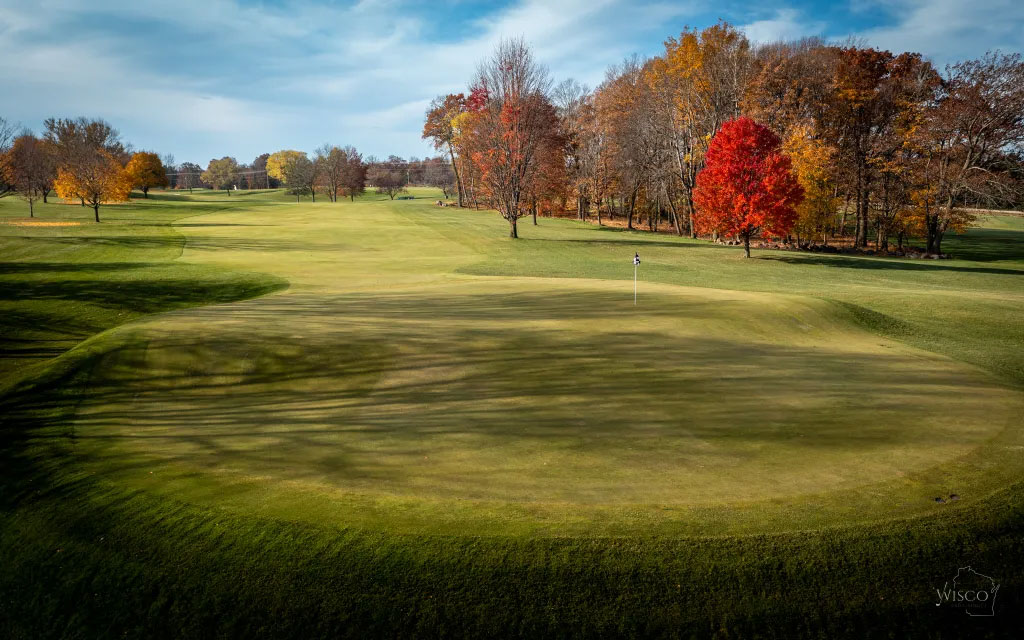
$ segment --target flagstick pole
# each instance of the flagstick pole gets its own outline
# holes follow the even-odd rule
[[[634,307],[637,303],[637,271],[638,267],[634,262]]]

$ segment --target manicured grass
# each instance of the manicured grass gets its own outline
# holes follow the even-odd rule
[[[1002,217],[945,245],[956,261],[922,261],[761,251],[744,261],[738,249],[547,219],[510,242],[495,214],[433,208],[432,197],[392,202],[370,195],[351,203],[290,203],[283,193],[195,193],[106,208],[104,224],[55,227],[0,225],[4,463],[0,562],[15,569],[0,579],[0,628],[19,636],[282,634],[511,634],[817,635],[967,631],[985,636],[1013,628],[1023,577],[1022,438],[1024,231]],[[964,563],[1001,578],[999,617],[987,625],[935,606],[934,591]],[[77,206],[41,206],[40,219],[87,220]],[[632,252],[643,256],[639,306],[632,306]],[[10,200],[0,203],[0,223],[22,215]]]

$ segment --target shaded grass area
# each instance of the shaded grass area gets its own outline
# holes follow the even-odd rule
[[[949,504],[937,516],[850,527],[841,522],[805,533],[697,538],[647,535],[553,538],[452,535],[416,536],[257,517],[104,482],[77,460],[85,445],[69,426],[105,350],[102,337],[53,362],[28,385],[19,367],[4,366],[7,386],[0,402],[0,567],[0,634],[12,637],[320,637],[416,636],[921,637],[1012,637],[1019,631],[1024,603],[1024,495],[1019,484],[968,505]],[[476,214],[440,212],[436,222],[417,222],[472,249],[500,254],[464,271],[629,279],[632,248],[639,245],[647,278],[731,289],[799,291],[843,301],[858,323],[979,364],[1019,385],[1017,277],[1010,274],[966,270],[834,269],[828,264],[736,260],[731,249],[659,240],[627,233],[602,246],[617,253],[609,258],[587,242],[581,250],[567,240],[581,233],[576,224],[541,222],[551,242],[489,245],[488,234],[501,233],[500,222]],[[14,265],[0,279],[19,336],[38,325],[74,341],[87,313],[95,314],[93,328],[99,331],[146,313],[200,303],[185,287],[188,282],[250,283],[233,290],[212,285],[199,291],[214,303],[278,286],[278,282],[205,265],[184,276],[163,264],[174,255],[173,243],[53,242],[61,257],[46,256],[33,238],[5,243],[4,263],[40,260],[40,271]],[[935,604],[935,592],[965,564],[986,570],[1001,581],[998,617],[980,620]],[[46,290],[62,263],[123,264],[129,260],[107,254],[115,246],[139,260],[139,270],[104,266],[83,273],[91,295]],[[225,233],[214,245],[265,251],[269,240],[249,241],[225,234],[245,227],[193,227]],[[125,275],[127,305],[103,291],[109,274]],[[135,281],[158,278],[177,283],[150,296]],[[15,292],[19,284],[51,297],[32,309],[33,297]],[[484,305],[460,310],[469,321],[489,315]],[[124,217],[126,226],[150,211],[147,205]],[[391,315],[404,318],[409,307],[393,305]]]
[[[18,219],[17,201],[7,199],[0,208],[0,313],[3,317],[0,339],[0,383],[24,367],[56,356],[96,333],[146,315],[172,309],[227,302],[262,295],[287,287],[287,281],[264,274],[237,272],[172,262],[181,255],[186,239],[170,227],[173,222],[220,209],[202,202],[190,202],[175,194],[154,194],[151,202],[105,208],[103,224],[91,224],[88,212],[72,205],[51,204],[38,206],[39,220],[81,221],[81,226],[55,227],[3,225],[4,220]]]
[[[2,504],[6,517],[0,529],[0,559],[7,570],[0,579],[0,627],[8,637],[363,637],[404,635],[458,637],[616,636],[645,637],[1012,637],[1019,628],[1020,576],[1010,558],[1021,558],[1024,515],[1018,507],[1024,499],[1015,489],[972,510],[952,509],[939,518],[780,536],[692,539],[654,537],[537,539],[454,536],[401,536],[253,518],[151,496],[103,488],[87,476],[66,467],[64,454],[28,446],[12,459],[5,447]],[[1001,582],[999,616],[982,622],[950,608],[936,608],[934,591],[967,564],[991,567]],[[77,374],[51,380],[52,391],[35,397],[33,418],[67,409]]]

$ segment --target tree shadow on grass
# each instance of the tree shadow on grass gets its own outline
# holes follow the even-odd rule
[[[957,258],[982,262],[1024,260],[1024,232],[1013,230],[1000,229],[972,228],[967,233],[960,235],[947,235],[943,242],[944,250]]]
[[[21,275],[63,273],[96,272],[112,272],[151,268],[169,268],[168,262],[45,262],[25,261],[23,262],[0,262],[0,275]],[[0,283],[0,285],[9,286],[5,283]],[[12,284],[10,286],[21,286]]]
[[[881,258],[862,256],[824,255],[805,253],[775,252],[770,254],[756,254],[756,259],[796,265],[812,265],[851,269],[929,272],[953,272],[982,274],[1024,276],[1024,266],[1020,269],[1003,268],[979,266],[975,267],[957,265],[936,261],[928,261],[893,258]]]
[[[628,235],[618,239],[568,239],[546,238],[534,238],[526,237],[521,239],[526,244],[535,242],[595,245],[622,246],[659,247],[684,249],[691,248],[709,248],[729,250],[733,250],[737,248],[711,243],[698,243],[681,239],[680,241],[648,240],[642,236]]]
[[[35,301],[44,300],[84,302],[110,308],[120,308],[136,313],[151,313],[190,306],[225,303],[263,295],[286,288],[288,283],[282,279],[249,277],[207,281],[175,278],[119,281],[70,279],[66,280],[27,281],[0,288],[0,300],[9,301],[31,300]]]
[[[709,336],[683,337],[622,330],[596,340],[523,323],[529,320],[563,319],[597,323],[632,317],[631,304],[585,293],[521,294],[509,303],[503,296],[458,296],[454,299],[419,296],[345,296],[333,299],[268,299],[231,307],[232,324],[201,336],[183,328],[145,327],[110,346],[87,363],[93,374],[79,395],[73,432],[76,441],[153,442],[140,447],[95,449],[105,468],[117,472],[151,465],[148,455],[172,463],[211,468],[240,465],[296,481],[330,477],[338,481],[401,483],[421,471],[414,464],[436,438],[484,439],[500,449],[508,441],[548,441],[613,458],[663,454],[667,447],[680,447],[678,463],[685,463],[687,442],[711,442],[738,455],[752,447],[787,446],[800,451],[880,452],[926,440],[929,446],[962,444],[965,433],[943,425],[939,412],[950,389],[982,403],[993,386],[949,368],[922,366],[918,356],[898,353],[866,353],[760,343]],[[27,389],[8,398],[10,415],[46,416],[61,408]],[[835,419],[835,408],[866,403],[875,419],[870,422]],[[502,464],[467,471],[482,487],[510,473]],[[206,326],[227,310],[196,309],[198,324]],[[777,398],[772,389],[799,389],[800,403]],[[67,438],[67,421],[62,432],[37,433],[38,438]],[[714,313],[715,308],[693,306],[694,317]],[[926,434],[905,426],[933,421]],[[428,474],[416,478],[428,484],[437,480]]]

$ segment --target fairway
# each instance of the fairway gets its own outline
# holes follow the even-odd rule
[[[288,204],[255,196],[228,198],[222,195],[179,197],[181,208],[217,202],[218,211],[180,219],[172,228],[185,239],[177,261],[201,268],[271,274],[288,288],[252,300],[160,313],[103,333],[63,359],[89,361],[89,375],[78,383],[71,428],[81,468],[106,486],[262,517],[388,532],[501,535],[717,535],[787,531],[925,515],[947,507],[934,499],[955,494],[965,506],[1005,486],[1022,470],[1021,391],[978,366],[870,332],[850,306],[825,296],[673,284],[708,276],[708,252],[727,268],[779,277],[771,255],[743,266],[737,252],[668,237],[643,238],[567,221],[543,220],[513,246],[488,212],[438,210],[425,200],[367,199],[354,204]],[[636,246],[661,282],[641,282],[639,304],[633,306],[630,259]],[[854,291],[873,283],[851,282]]]

